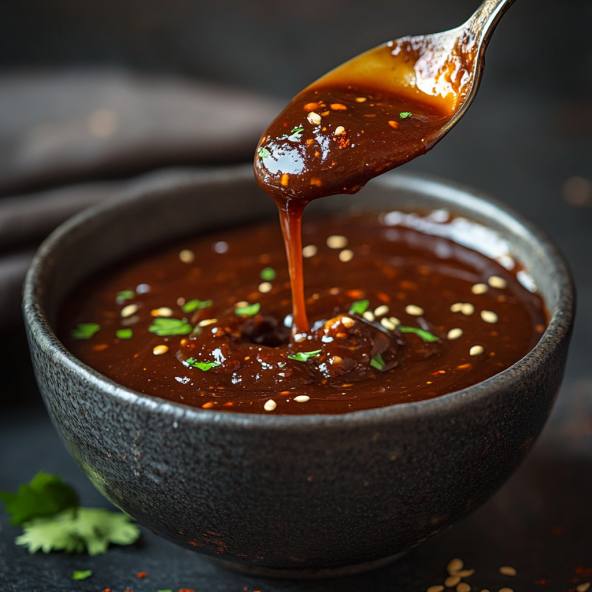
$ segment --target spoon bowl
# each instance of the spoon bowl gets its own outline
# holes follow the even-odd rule
[[[407,37],[385,43],[354,58],[334,69],[300,92],[269,127],[261,139],[254,162],[256,178],[263,189],[283,201],[298,199],[305,203],[317,198],[340,193],[356,193],[370,179],[427,152],[452,129],[466,111],[476,95],[483,71],[485,49],[496,25],[514,0],[486,0],[464,25],[449,31],[431,35]]]

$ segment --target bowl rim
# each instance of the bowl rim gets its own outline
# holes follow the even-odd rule
[[[247,181],[253,179],[252,165],[240,165],[213,170],[198,171],[180,179],[168,178],[140,186],[80,212],[56,228],[40,246],[27,273],[23,289],[23,315],[29,335],[46,354],[86,382],[94,383],[100,390],[124,404],[137,405],[149,412],[168,415],[176,428],[179,421],[199,425],[214,425],[252,429],[308,429],[313,426],[341,428],[370,424],[375,426],[395,420],[442,413],[482,399],[494,392],[515,386],[521,374],[544,358],[549,358],[571,333],[575,312],[575,288],[571,272],[564,258],[554,244],[540,229],[505,204],[469,187],[431,175],[412,172],[388,172],[370,183],[389,188],[416,191],[433,197],[451,200],[470,211],[479,207],[479,212],[487,217],[495,216],[501,225],[535,243],[541,255],[549,260],[562,285],[562,289],[557,306],[544,333],[533,349],[509,368],[477,384],[431,399],[398,404],[374,409],[354,411],[342,414],[283,415],[212,411],[174,402],[128,388],[103,375],[84,363],[66,349],[51,327],[45,313],[43,301],[45,290],[41,281],[46,265],[53,260],[53,253],[64,239],[85,225],[87,221],[113,209],[141,200],[147,195],[175,190],[181,187],[198,187],[207,183]]]

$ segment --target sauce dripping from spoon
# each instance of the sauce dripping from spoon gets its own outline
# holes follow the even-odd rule
[[[481,77],[485,47],[496,24],[513,0],[486,0],[475,14],[461,27],[440,34],[401,38],[361,54],[330,72],[300,92],[271,124],[259,142],[254,163],[255,176],[259,184],[275,201],[278,206],[289,266],[293,301],[292,337],[297,341],[309,331],[303,288],[301,222],[305,206],[313,199],[343,193],[356,193],[372,178],[426,153],[455,125],[474,98]]]

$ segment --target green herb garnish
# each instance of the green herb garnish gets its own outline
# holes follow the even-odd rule
[[[116,296],[116,302],[119,303],[132,299],[135,297],[135,292],[132,290],[124,290],[119,292],[118,292]]]
[[[385,364],[384,360],[380,354],[378,354],[371,360],[370,365],[380,371],[384,368]]]
[[[205,372],[209,370],[214,367],[218,367],[222,364],[218,362],[200,362],[194,358],[189,358],[182,363],[187,366],[194,368],[197,368]]]
[[[136,541],[140,535],[138,527],[131,523],[131,518],[124,514],[99,508],[79,508],[67,510],[48,519],[40,519],[24,524],[24,533],[15,539],[17,545],[27,547],[31,554],[41,550],[45,553],[55,550],[61,550],[71,553],[81,553],[86,550],[90,555],[98,555],[106,552],[110,544],[129,545]]]
[[[365,300],[357,301],[352,303],[351,308],[350,306],[349,314],[358,314],[362,315],[367,309],[369,305],[369,300]]]
[[[105,552],[110,544],[132,544],[140,535],[140,531],[126,514],[102,509],[79,507],[79,499],[77,493],[70,485],[63,483],[61,477],[40,472],[33,478],[29,484],[20,486],[18,492],[0,492],[0,499],[5,502],[6,510],[11,516],[11,524],[23,524],[24,533],[15,539],[17,545],[27,547],[31,554],[41,550],[46,553],[55,550],[80,553],[85,551],[94,556]],[[74,572],[72,579],[83,579],[90,576],[92,572]],[[89,573],[83,577],[73,577],[77,573]]]
[[[288,140],[293,141],[299,141],[301,137],[301,132],[304,131],[304,127],[294,127],[290,133],[289,137],[288,135]]]
[[[187,302],[181,307],[184,313],[191,313],[197,310],[201,310],[206,308],[212,305],[213,301],[211,300],[202,301],[198,299],[194,299]]]
[[[72,573],[71,579],[74,580],[84,580],[92,576],[93,572],[90,570],[77,570]]]
[[[253,316],[260,311],[260,304],[256,302],[255,304],[239,307],[235,309],[235,314],[240,315],[249,316]]]
[[[116,337],[119,339],[129,339],[133,337],[133,330],[130,328],[125,328],[116,331]]]
[[[159,336],[187,335],[192,332],[192,327],[186,319],[164,318],[160,317],[154,319],[153,324],[148,328],[149,332],[154,333]]]
[[[412,113],[410,112],[401,112],[400,114],[400,118],[403,119],[405,119],[412,116]]]
[[[316,356],[322,352],[322,350],[314,350],[316,351],[306,352],[299,352],[297,353],[292,355],[288,355],[288,358],[294,360],[298,361],[303,362],[307,361],[308,359]]]
[[[268,268],[263,269],[260,274],[260,278],[267,281],[271,281],[275,279],[277,274],[275,270],[270,267],[266,267]]]
[[[77,328],[72,331],[71,334],[74,339],[89,339],[95,335],[100,329],[100,325],[95,323],[82,323],[78,324]]]
[[[402,333],[413,333],[419,336],[423,341],[428,342],[432,342],[439,341],[439,338],[427,331],[419,328],[398,325],[396,328]]]
[[[75,490],[70,486],[62,482],[61,477],[39,472],[29,484],[21,485],[17,493],[9,492],[0,492],[0,500],[4,502],[6,511],[11,515],[11,524],[18,525],[34,519],[50,517],[66,509],[79,506],[79,500]]]
[[[263,147],[261,147],[258,151],[258,157],[262,159],[265,158],[269,157],[271,153],[270,152],[269,150]]]

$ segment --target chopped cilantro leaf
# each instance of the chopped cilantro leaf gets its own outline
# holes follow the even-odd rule
[[[74,580],[84,580],[92,576],[93,572],[90,570],[77,570],[72,573],[71,579]]]
[[[352,303],[351,308],[350,306],[349,314],[358,314],[362,315],[367,309],[369,305],[369,300],[365,300],[357,301]]]
[[[255,304],[239,307],[235,309],[235,314],[239,315],[252,316],[256,315],[260,310],[260,303],[255,303]]]
[[[269,157],[271,153],[270,152],[269,150],[263,147],[261,147],[258,151],[258,157],[262,159],[265,158]]]
[[[130,545],[140,537],[139,528],[130,522],[131,518],[121,512],[114,512],[100,508],[80,508],[66,510],[50,518],[33,520],[24,524],[24,533],[15,540],[16,544],[27,548],[31,554],[41,550],[45,553],[55,550],[61,550],[71,553],[81,553],[86,550],[90,555],[97,555],[105,553],[110,544]]]
[[[380,354],[378,354],[371,360],[370,365],[380,371],[384,368],[385,364],[384,360]]]
[[[200,362],[194,358],[189,358],[182,363],[188,367],[197,368],[205,372],[209,370],[214,367],[218,367],[222,364],[218,362]]]
[[[423,341],[428,342],[432,342],[439,341],[439,338],[425,330],[413,327],[404,326],[398,325],[397,328],[401,333],[413,333],[419,336]]]
[[[400,114],[400,118],[403,119],[405,119],[412,116],[412,113],[410,112],[401,112]]]
[[[16,525],[35,519],[50,517],[69,508],[75,508],[79,506],[79,500],[74,488],[62,482],[61,477],[40,472],[28,484],[20,486],[17,493],[9,492],[0,492],[0,499],[4,502],[6,511],[11,515],[11,524]]]
[[[198,299],[194,299],[187,302],[181,307],[184,313],[191,313],[197,310],[201,310],[206,308],[212,305],[213,301],[211,300],[202,301]]]
[[[116,337],[119,339],[129,339],[133,337],[133,330],[130,328],[125,328],[116,331]]]
[[[322,352],[322,350],[314,350],[316,351],[306,352],[299,352],[295,354],[291,355],[288,355],[288,358],[291,359],[298,361],[304,362],[308,360],[308,359],[316,356]]]
[[[304,131],[304,127],[294,127],[290,133],[289,137],[288,135],[288,140],[295,142],[300,140],[302,131]]]
[[[154,333],[159,336],[185,335],[192,332],[192,328],[186,319],[164,318],[160,317],[154,319],[153,324],[148,328],[149,332]]]
[[[132,299],[135,297],[135,292],[132,290],[124,290],[119,292],[118,292],[116,296],[116,302],[119,303]]]
[[[268,268],[263,269],[260,274],[260,278],[267,281],[271,281],[275,279],[277,274],[275,270],[270,267],[266,267]]]
[[[77,328],[72,331],[71,334],[74,339],[89,339],[95,335],[100,329],[100,325],[95,323],[82,323],[78,324]]]

